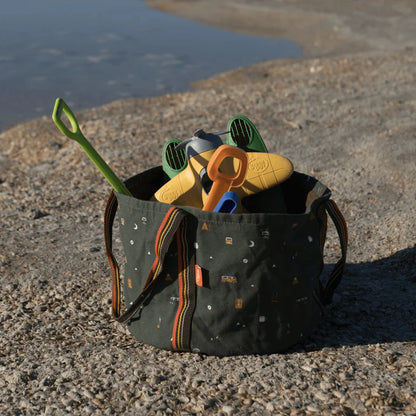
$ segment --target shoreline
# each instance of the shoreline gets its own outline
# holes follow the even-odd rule
[[[416,33],[416,3],[411,0],[400,0],[393,2],[363,1],[358,4],[353,0],[338,2],[323,0],[312,2],[308,0],[280,1],[264,0],[260,3],[252,0],[192,0],[144,0],[147,6],[165,12],[178,15],[184,18],[235,32],[268,37],[283,38],[293,41],[302,47],[305,57],[312,58],[346,55],[363,52],[395,50],[415,45]]]

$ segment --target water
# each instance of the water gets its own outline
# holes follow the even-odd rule
[[[1,6],[0,13],[0,130],[30,118],[51,114],[56,96],[63,97],[75,111],[107,103],[120,98],[151,96],[188,90],[190,82],[217,74],[237,67],[248,66],[260,61],[301,55],[300,47],[291,41],[242,35],[196,23],[153,10],[145,6],[142,0],[72,0],[68,2],[59,2],[55,0],[11,0]]]

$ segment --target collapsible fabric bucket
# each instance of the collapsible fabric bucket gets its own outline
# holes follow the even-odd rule
[[[134,197],[111,193],[105,213],[105,241],[113,278],[113,315],[120,322],[127,323],[129,330],[139,341],[172,351],[190,351],[212,355],[260,354],[280,352],[301,341],[312,332],[321,319],[325,303],[329,303],[342,275],[346,259],[347,231],[345,222],[335,203],[330,199],[331,191],[313,177],[296,172],[282,184],[247,198],[243,203],[250,213],[238,214],[207,212],[192,207],[174,206],[150,200],[152,196],[167,180],[160,166],[131,177],[126,183]],[[323,248],[326,236],[327,212],[334,222],[341,242],[341,256],[325,285],[320,280],[323,264]],[[126,311],[121,313],[121,285],[118,265],[112,252],[112,229],[118,205],[119,209],[120,233],[126,260],[123,292]]]

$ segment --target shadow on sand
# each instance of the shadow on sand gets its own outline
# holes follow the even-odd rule
[[[353,264],[347,264],[343,279],[336,292],[332,303],[328,306],[322,323],[307,343],[306,348],[314,350],[326,347],[361,345],[396,342],[409,342],[416,341],[416,245],[411,248],[398,251],[391,256],[372,262]]]

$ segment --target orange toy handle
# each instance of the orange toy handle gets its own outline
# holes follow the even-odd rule
[[[237,147],[229,145],[221,145],[212,156],[207,166],[207,173],[209,177],[213,182],[212,188],[209,193],[208,198],[203,208],[203,211],[211,211],[214,209],[224,193],[229,191],[233,187],[239,187],[244,183],[248,166],[248,157],[245,151]],[[220,171],[220,167],[222,163],[227,158],[236,159],[240,161],[238,169],[236,173],[228,174]]]

